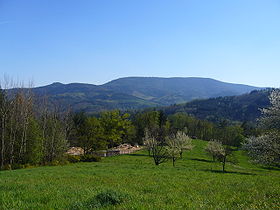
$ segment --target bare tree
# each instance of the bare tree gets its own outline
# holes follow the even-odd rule
[[[7,90],[9,87],[9,79],[6,75],[4,78],[4,85],[3,89],[0,88],[1,89],[0,98],[0,103],[1,125],[1,160],[0,167],[3,168],[5,163],[6,158],[5,153],[7,145],[6,144],[7,129],[7,125],[9,110],[8,101]]]
[[[1,168],[5,167],[4,166],[5,156],[5,146],[6,129],[6,125],[8,113],[7,100],[5,91],[2,90],[1,93],[0,105],[1,123]]]

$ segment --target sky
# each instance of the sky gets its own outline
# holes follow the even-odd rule
[[[69,83],[78,82],[96,84],[101,84],[117,78],[130,76],[181,77],[206,77],[228,82],[252,85],[262,87],[279,87],[280,71],[280,0],[236,0],[232,1],[220,0],[73,0],[0,0],[0,76],[7,75],[15,80],[27,81],[32,80],[37,87],[55,82]]]

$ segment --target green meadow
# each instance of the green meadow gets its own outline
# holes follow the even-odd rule
[[[0,209],[90,209],[94,208],[109,209],[276,209],[280,207],[280,168],[267,168],[251,164],[241,150],[234,152],[238,163],[226,165],[226,173],[221,172],[222,167],[220,163],[213,163],[203,150],[207,142],[199,140],[194,140],[194,150],[183,154],[183,159],[177,161],[174,168],[171,161],[155,166],[152,160],[144,150],[133,154],[104,158],[101,162],[69,164],[62,166],[49,166],[8,171],[0,171]],[[117,202],[107,202],[109,197]],[[105,195],[105,199],[100,199],[100,195]]]

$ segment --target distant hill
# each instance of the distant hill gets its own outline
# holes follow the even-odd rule
[[[226,96],[239,95],[260,89],[261,88],[245,85],[235,84],[218,81],[213,79],[192,77],[186,78],[168,78],[146,77],[129,77],[125,78],[121,78],[102,85],[102,87],[121,93],[132,95],[139,98],[157,103],[161,105],[168,105],[176,103],[181,103],[193,100],[195,99],[210,98],[222,96]]]
[[[152,107],[168,106],[168,105],[187,102],[195,99],[199,99],[223,96],[239,95],[241,94],[260,89],[260,88],[251,86],[227,83],[211,79],[201,78],[165,78],[143,77],[128,77],[126,78],[121,78],[102,85],[97,85],[78,83],[65,84],[59,83],[55,83],[46,86],[34,88],[34,93],[38,96],[47,95],[52,103],[58,103],[63,107],[67,107],[71,106],[74,111],[83,111],[90,113],[99,112],[105,110],[118,109],[122,110],[137,109]]]
[[[196,100],[188,103],[176,105],[168,106],[162,110],[167,114],[172,114],[176,113],[181,112],[187,113],[201,119],[210,120],[208,121],[217,122],[222,119],[226,119],[232,121],[238,121],[242,122],[246,121],[250,121],[254,122],[261,114],[260,108],[264,108],[270,105],[269,99],[268,97],[272,89],[264,89],[266,90],[252,91],[251,93],[245,94],[238,96],[232,96],[212,98],[203,100]]]
[[[134,96],[126,94],[114,92],[115,91],[108,90],[96,85],[76,83],[68,84],[57,83],[53,83],[53,84],[41,87],[34,88],[35,95],[40,96],[47,96],[52,103],[59,104],[59,106],[64,108],[71,107],[75,111],[83,111],[87,113],[91,113],[98,112],[106,110],[119,109],[123,110],[132,109],[138,109],[150,107],[159,105],[158,104],[138,98]]]

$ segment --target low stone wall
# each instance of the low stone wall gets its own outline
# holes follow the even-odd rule
[[[141,149],[141,147],[133,147],[130,145],[124,144],[117,147],[109,150],[105,150],[95,151],[91,153],[93,154],[102,157],[107,157],[119,155],[125,154],[129,154],[137,151]],[[79,147],[71,147],[67,152],[67,154],[74,155],[83,155],[83,149]]]

